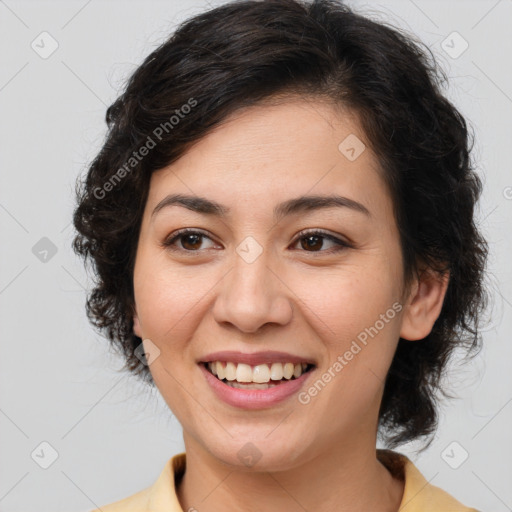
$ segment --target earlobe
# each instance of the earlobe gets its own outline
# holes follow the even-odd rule
[[[402,327],[400,333],[400,337],[408,340],[419,340],[423,339],[430,333],[435,322],[440,315],[444,299],[448,286],[450,273],[447,270],[444,274],[440,274],[431,270],[426,270],[411,289],[411,294],[409,297],[409,301],[405,307],[402,319]]]

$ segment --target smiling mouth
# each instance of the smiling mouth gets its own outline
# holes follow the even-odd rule
[[[304,363],[279,363],[263,364],[252,366],[242,363],[237,364],[232,362],[215,361],[201,363],[207,370],[219,380],[228,386],[239,389],[268,389],[299,378],[315,368],[314,364]]]

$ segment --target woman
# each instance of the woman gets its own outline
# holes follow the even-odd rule
[[[106,507],[102,511],[349,511],[470,511],[446,492],[428,483],[409,459],[391,449],[409,440],[433,438],[437,422],[436,403],[442,372],[454,347],[479,348],[478,320],[486,298],[482,281],[488,247],[475,226],[474,211],[482,184],[471,168],[466,121],[439,90],[442,75],[420,45],[396,30],[362,17],[336,1],[278,1],[232,2],[188,20],[135,71],[124,92],[107,111],[108,137],[77,193],[75,251],[93,263],[99,281],[87,302],[88,316],[126,356],[126,369],[158,389],[182,426],[186,452],[172,457],[153,486]],[[378,434],[389,449],[376,450]]]

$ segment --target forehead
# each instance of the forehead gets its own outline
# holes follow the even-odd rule
[[[376,158],[370,149],[356,114],[323,101],[299,98],[294,98],[274,104],[260,104],[237,111],[200,140],[174,163],[152,174],[148,206],[154,206],[168,194],[177,192],[205,197],[214,196],[219,202],[243,206],[249,201],[252,207],[266,207],[270,204],[310,193],[317,195],[337,193],[367,204],[369,209],[390,199]]]

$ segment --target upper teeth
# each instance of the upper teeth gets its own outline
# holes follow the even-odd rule
[[[236,364],[232,362],[226,362],[217,361],[208,363],[208,367],[213,374],[217,376],[220,380],[225,379],[229,381],[265,383],[271,380],[291,379],[294,375],[296,379],[305,371],[308,365],[307,363],[283,363],[262,364],[256,366],[252,366],[242,363]]]

